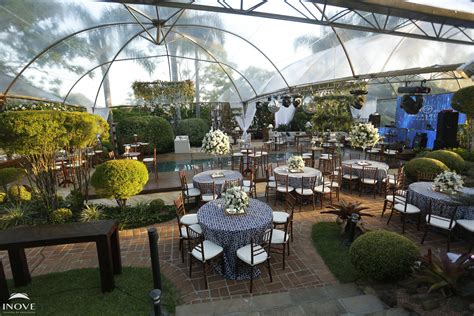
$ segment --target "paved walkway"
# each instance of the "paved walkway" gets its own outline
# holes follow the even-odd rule
[[[286,270],[282,269],[281,255],[272,255],[273,283],[270,282],[266,272],[254,282],[254,293],[259,295],[282,292],[286,292],[292,289],[322,287],[338,283],[312,245],[310,237],[312,225],[317,222],[324,221],[335,221],[334,215],[321,215],[319,209],[312,211],[311,207],[305,207],[302,212],[295,213],[294,232],[294,241],[291,245],[291,254],[287,259]],[[162,271],[176,286],[182,294],[183,303],[200,303],[231,298],[243,298],[251,296],[248,289],[248,281],[240,281],[226,280],[212,271],[208,276],[209,290],[204,289],[204,282],[201,269],[194,269],[193,277],[189,280],[187,264],[181,262],[178,246],[178,234],[176,220],[167,222],[156,225],[160,236],[159,247]],[[33,275],[38,275],[73,269],[98,266],[95,245],[90,243],[56,246],[28,249],[27,254],[30,269]],[[147,233],[146,228],[121,231],[120,236],[123,262],[124,266],[133,266],[150,267]],[[390,225],[386,226],[386,218],[380,218],[383,201],[381,197],[374,200],[372,196],[364,196],[340,194],[343,199],[361,201],[370,208],[369,212],[377,216],[372,218],[365,218],[367,228],[372,229],[382,228],[401,232],[401,223],[395,216]],[[431,247],[435,249],[440,248],[444,250],[446,246],[446,237],[433,232],[429,234],[423,248]],[[415,224],[408,224],[405,235],[419,244],[423,232],[417,232]],[[7,253],[3,251],[0,255],[0,260],[4,262],[7,278],[11,275]],[[457,241],[452,243],[452,251],[464,251],[468,247],[465,243]],[[258,195],[262,197],[264,184],[258,184]],[[166,193],[173,197],[177,196],[178,192]]]

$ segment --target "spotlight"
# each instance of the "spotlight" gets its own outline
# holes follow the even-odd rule
[[[358,110],[362,109],[362,108],[365,102],[366,98],[366,96],[364,95],[355,95],[354,98],[353,102],[350,105],[356,109]]]
[[[268,110],[273,113],[274,113],[278,112],[281,106],[277,99],[272,99],[268,104]]]
[[[256,103],[256,107],[257,109],[261,109],[263,104],[262,103],[261,101],[257,101]]]
[[[299,107],[302,103],[302,96],[298,95],[297,95],[293,97],[293,103],[294,107]]]
[[[403,95],[401,100],[400,107],[408,114],[418,114],[423,105],[423,96],[421,95],[414,95],[412,96],[408,95]]]
[[[286,95],[284,96],[283,96],[282,100],[282,104],[283,106],[288,108],[291,104],[292,103],[291,100],[291,96]]]

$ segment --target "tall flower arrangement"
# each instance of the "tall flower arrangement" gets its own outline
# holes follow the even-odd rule
[[[434,180],[433,189],[440,192],[452,195],[455,194],[463,188],[464,183],[460,175],[453,171],[443,171],[442,173],[438,174]]]
[[[241,187],[232,187],[227,189],[224,195],[224,201],[226,209],[233,210],[229,212],[234,212],[238,214],[245,213],[249,205],[250,200],[247,194],[243,191]]]
[[[351,139],[351,143],[353,147],[359,147],[364,149],[368,147],[372,147],[378,143],[379,139],[378,129],[373,126],[372,123],[358,123],[353,126],[349,134]]]
[[[229,137],[223,132],[219,130],[211,130],[204,137],[202,142],[202,146],[201,150],[206,153],[218,156],[225,155],[230,153],[230,144]]]

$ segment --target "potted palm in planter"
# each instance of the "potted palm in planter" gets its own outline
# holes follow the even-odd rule
[[[364,229],[362,220],[362,216],[373,217],[373,215],[362,212],[370,208],[363,206],[358,202],[347,202],[344,200],[342,200],[328,207],[332,210],[320,212],[326,214],[333,214],[337,216],[336,221],[337,224],[341,225],[343,234],[348,234],[349,242],[353,241],[355,236],[363,233]]]

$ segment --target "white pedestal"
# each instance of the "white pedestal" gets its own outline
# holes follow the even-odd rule
[[[185,136],[176,136],[174,143],[175,153],[190,153],[190,146],[189,139],[187,135],[183,135]]]

